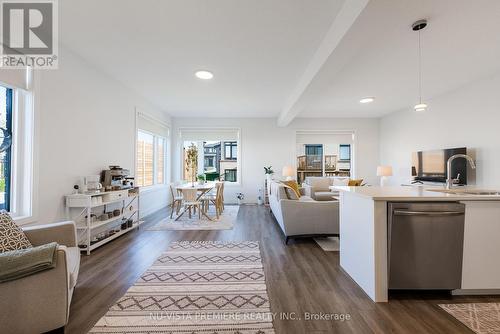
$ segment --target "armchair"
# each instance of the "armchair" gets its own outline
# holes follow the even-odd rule
[[[23,228],[24,232],[34,247],[54,241],[59,244],[57,251],[57,263],[55,268],[47,270],[9,282],[0,283],[0,322],[5,333],[40,333],[64,327],[67,323],[69,315],[69,310],[73,291],[77,281],[80,261],[80,253],[77,243],[75,222],[62,222],[48,225],[40,225]]]

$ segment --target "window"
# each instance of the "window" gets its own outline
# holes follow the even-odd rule
[[[152,186],[156,184],[164,184],[166,179],[165,176],[165,167],[166,163],[165,159],[166,145],[166,138],[140,130],[138,130],[137,141],[137,152],[136,181],[136,185],[142,187]]]
[[[224,145],[225,159],[230,160],[236,160],[237,158],[237,143],[235,142],[225,142]]]
[[[205,157],[205,169],[206,171],[208,167],[209,168],[215,167],[214,164],[214,157],[212,156],[208,156],[210,157]]]
[[[156,166],[156,183],[159,184],[164,184],[165,182],[165,161],[166,143],[166,139],[161,137],[156,137],[156,155],[157,161]]]
[[[238,175],[237,171],[238,163],[237,157],[238,147],[238,141],[226,141],[192,140],[187,140],[183,142],[183,181],[191,182],[193,178],[193,172],[187,162],[187,150],[194,145],[197,149],[198,153],[198,159],[196,169],[194,172],[195,176],[204,173],[206,180],[213,181],[217,180],[229,182],[238,182]]]
[[[10,211],[11,191],[11,181],[12,143],[12,89],[0,86],[0,209],[3,210]]]
[[[305,147],[305,154],[311,156],[311,155],[320,156],[323,154],[323,145],[312,145],[306,144]]]
[[[229,183],[237,183],[241,182],[241,169],[240,160],[241,152],[240,129],[236,128],[222,128],[200,127],[192,128],[184,127],[179,129],[178,135],[180,139],[179,146],[180,153],[179,158],[182,163],[180,167],[182,171],[182,180],[189,182],[196,181],[197,177],[203,174],[206,180],[211,181],[225,181]],[[193,157],[192,162],[188,160],[188,156]],[[226,175],[226,170],[233,170]]]
[[[236,182],[237,174],[237,170],[235,169],[226,169],[224,172],[224,181],[229,182]]]
[[[34,74],[28,69],[22,70],[11,70],[4,72],[0,71],[0,119],[0,208],[8,211],[18,224],[31,223],[36,214],[37,202],[33,192],[37,181],[34,171],[35,165],[33,159],[37,143],[34,140],[35,116],[34,112],[35,102],[33,91],[38,84],[33,80]]]
[[[351,159],[351,145],[349,144],[340,144],[339,149],[339,160],[348,161],[352,160]]]

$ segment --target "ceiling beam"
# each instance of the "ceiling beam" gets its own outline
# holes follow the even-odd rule
[[[298,83],[287,101],[278,118],[278,126],[285,127],[301,112],[305,104],[303,98],[304,94],[314,79],[335,49],[339,44],[370,0],[345,0],[344,4],[330,27],[323,40],[313,57],[311,61],[306,68]]]

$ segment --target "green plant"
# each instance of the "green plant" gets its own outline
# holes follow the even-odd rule
[[[5,183],[5,179],[0,179],[0,192],[5,192],[5,185],[6,187]]]
[[[265,173],[267,175],[274,174],[274,171],[272,170],[272,166],[268,166],[270,167],[264,167]]]
[[[194,187],[194,183],[196,180],[196,175],[198,164],[198,150],[197,146],[193,143],[191,143],[191,145],[187,148],[186,153],[186,165],[191,175],[191,179]]]
[[[197,177],[198,181],[205,181],[206,179],[206,178],[205,174],[199,174]]]

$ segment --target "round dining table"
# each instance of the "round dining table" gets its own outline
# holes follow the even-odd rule
[[[184,184],[176,186],[176,190],[182,193],[183,190],[188,189],[196,189],[198,193],[196,200],[200,200],[201,197],[210,191],[215,188],[215,182],[206,182],[202,184],[200,184],[197,182],[193,183],[189,182]],[[184,207],[180,213],[179,213],[175,219],[176,220],[177,220],[186,212],[186,208]],[[212,220],[212,218],[207,215],[203,210],[200,210],[202,215],[206,217],[207,219]]]

